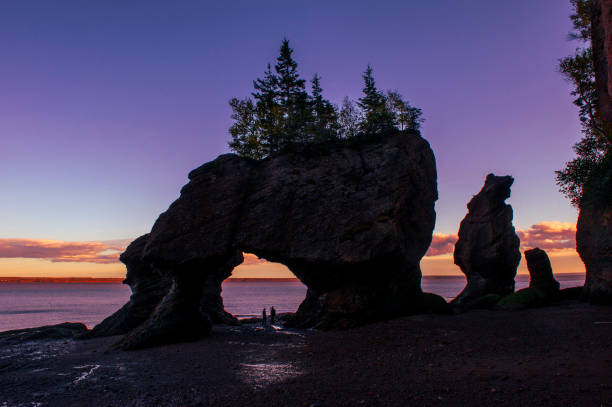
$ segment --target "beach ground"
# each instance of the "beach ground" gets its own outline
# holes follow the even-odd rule
[[[200,341],[129,352],[114,350],[112,345],[119,337],[103,338],[83,341],[59,340],[4,346],[0,349],[0,407],[29,406],[322,406],[612,406],[612,307],[593,306],[577,302],[566,302],[555,306],[518,312],[474,311],[459,315],[420,315],[374,324],[351,330],[331,332],[280,330],[262,330],[253,325],[237,327],[215,327],[212,336]]]

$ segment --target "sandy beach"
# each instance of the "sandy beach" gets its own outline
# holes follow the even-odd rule
[[[557,306],[516,312],[474,311],[455,316],[420,315],[374,324],[351,330],[333,332],[281,330],[262,330],[254,324],[235,327],[216,326],[211,337],[199,341],[130,352],[113,350],[112,346],[118,336],[84,341],[62,340],[32,342],[2,346],[0,357],[0,406],[337,406],[463,406],[470,405],[493,406],[610,406],[612,402],[612,309],[568,301]]]

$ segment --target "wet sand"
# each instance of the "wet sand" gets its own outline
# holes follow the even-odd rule
[[[84,341],[60,340],[4,346],[0,349],[0,406],[367,406],[612,406],[612,308],[592,306],[577,302],[567,302],[553,307],[516,312],[472,311],[458,316],[420,315],[370,325],[353,330],[333,332],[278,330],[258,330],[255,326],[215,327],[213,335],[201,341],[130,352],[113,350],[111,346],[118,338],[103,338]]]

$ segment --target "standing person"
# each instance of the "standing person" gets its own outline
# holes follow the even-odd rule
[[[275,323],[276,311],[274,307],[271,307],[270,310],[270,323],[271,325]]]
[[[262,315],[262,326],[265,327],[267,326],[267,321],[266,310],[267,309],[263,308]]]

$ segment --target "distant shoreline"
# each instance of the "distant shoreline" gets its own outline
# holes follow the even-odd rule
[[[116,284],[124,282],[124,278],[104,278],[82,277],[0,277],[0,284],[5,283],[47,283],[54,284],[77,283],[83,284],[84,283],[114,283]],[[301,282],[296,278],[229,278],[223,283],[235,283],[254,282],[258,283],[269,282]],[[461,279],[466,278],[462,275],[427,275],[422,278],[449,279]],[[555,273],[555,277],[568,276],[584,276],[585,272],[576,272],[572,273]],[[529,274],[519,274],[516,278],[528,278]]]

